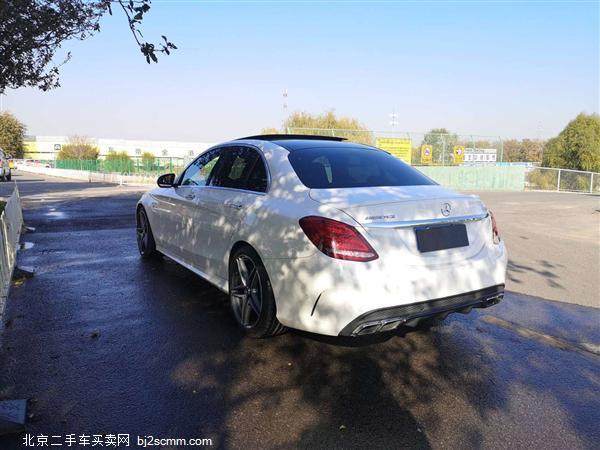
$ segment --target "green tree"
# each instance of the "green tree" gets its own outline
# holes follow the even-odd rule
[[[155,159],[155,155],[149,152],[143,152],[141,156],[142,166],[146,169],[151,169],[154,167]]]
[[[55,61],[55,55],[63,42],[70,39],[84,40],[100,30],[100,18],[107,13],[112,15],[112,5],[120,8],[125,15],[131,32],[141,52],[148,63],[152,61],[157,62],[157,53],[168,54],[177,47],[163,36],[161,42],[156,44],[142,41],[139,27],[146,14],[150,9],[150,0],[1,0],[0,8],[0,94],[7,88],[17,88],[27,86],[34,86],[46,91],[59,86],[59,67],[71,58],[69,52],[63,62]]]
[[[272,127],[266,127],[268,128],[263,128],[261,132],[262,135],[276,134],[280,134],[282,132],[276,128]]]
[[[432,159],[434,164],[451,164],[453,160],[453,154],[454,146],[459,144],[458,137],[457,135],[450,132],[444,128],[434,128],[424,135],[422,145],[432,145]],[[417,152],[420,159],[420,148]]]
[[[549,167],[565,168],[570,169],[600,172],[600,116],[597,114],[588,115],[581,113],[564,128],[558,136],[549,140],[545,147],[543,158],[543,165]]]
[[[6,112],[1,114],[0,115],[0,147],[8,154],[15,158],[23,158],[24,148],[24,138],[26,130],[26,126],[22,123],[13,115],[10,113]]]
[[[503,141],[504,156],[504,160],[510,162],[540,162],[541,160],[542,150],[545,144],[543,140],[522,139],[524,140],[511,139]]]
[[[343,137],[353,142],[362,143],[370,145],[375,145],[373,134],[367,127],[356,119],[348,117],[337,117],[333,111],[328,111],[323,114],[317,115],[304,112],[295,112],[288,117],[283,126],[284,130],[291,134],[311,134],[331,136]]]
[[[126,151],[118,151],[110,150],[105,158],[104,164],[104,168],[107,172],[130,173],[133,171],[133,163],[130,157]]]
[[[131,158],[126,151],[118,151],[110,150],[107,154],[105,158],[106,161],[131,161]]]
[[[71,136],[67,144],[61,146],[61,148],[56,157],[57,160],[97,160],[99,153],[98,149],[89,138],[79,136]]]

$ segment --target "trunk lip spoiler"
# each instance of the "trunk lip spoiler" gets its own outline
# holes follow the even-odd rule
[[[412,220],[400,221],[378,222],[362,223],[361,225],[366,228],[389,228],[393,229],[400,228],[406,228],[418,226],[423,226],[456,223],[463,223],[483,220],[489,217],[489,210],[484,213],[472,215],[438,218],[430,219]]]

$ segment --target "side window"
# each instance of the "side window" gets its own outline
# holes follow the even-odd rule
[[[256,150],[246,147],[232,147],[226,150],[223,161],[219,166],[218,173],[211,180],[210,185],[214,186],[264,192],[266,191],[267,183],[267,178],[266,171],[262,159]]]
[[[219,148],[202,155],[193,162],[182,175],[180,185],[183,186],[206,186],[210,176],[215,166],[220,158],[221,152]]]
[[[248,178],[247,183],[247,189],[251,191],[260,192],[266,192],[268,185],[267,171],[266,170],[265,163],[260,156],[256,160],[254,166],[251,171]]]

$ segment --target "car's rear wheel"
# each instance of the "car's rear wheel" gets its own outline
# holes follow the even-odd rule
[[[11,181],[12,177],[12,172],[9,172],[7,176],[6,175],[6,180],[9,181]]]
[[[157,250],[151,227],[146,213],[143,207],[139,207],[137,212],[136,219],[136,228],[137,242],[140,255],[144,258],[149,258],[157,256],[159,254]]]
[[[249,336],[260,338],[272,336],[282,333],[286,328],[278,322],[276,315],[276,304],[268,275],[260,259],[254,250],[248,246],[244,246],[235,251],[230,259],[229,270],[229,293],[232,312],[237,323]]]

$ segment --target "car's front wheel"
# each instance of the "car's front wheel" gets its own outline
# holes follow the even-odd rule
[[[243,246],[235,251],[230,259],[229,270],[229,292],[231,308],[237,323],[249,336],[260,338],[272,336],[282,333],[286,328],[276,319],[276,304],[268,275],[257,253],[250,246]]]

